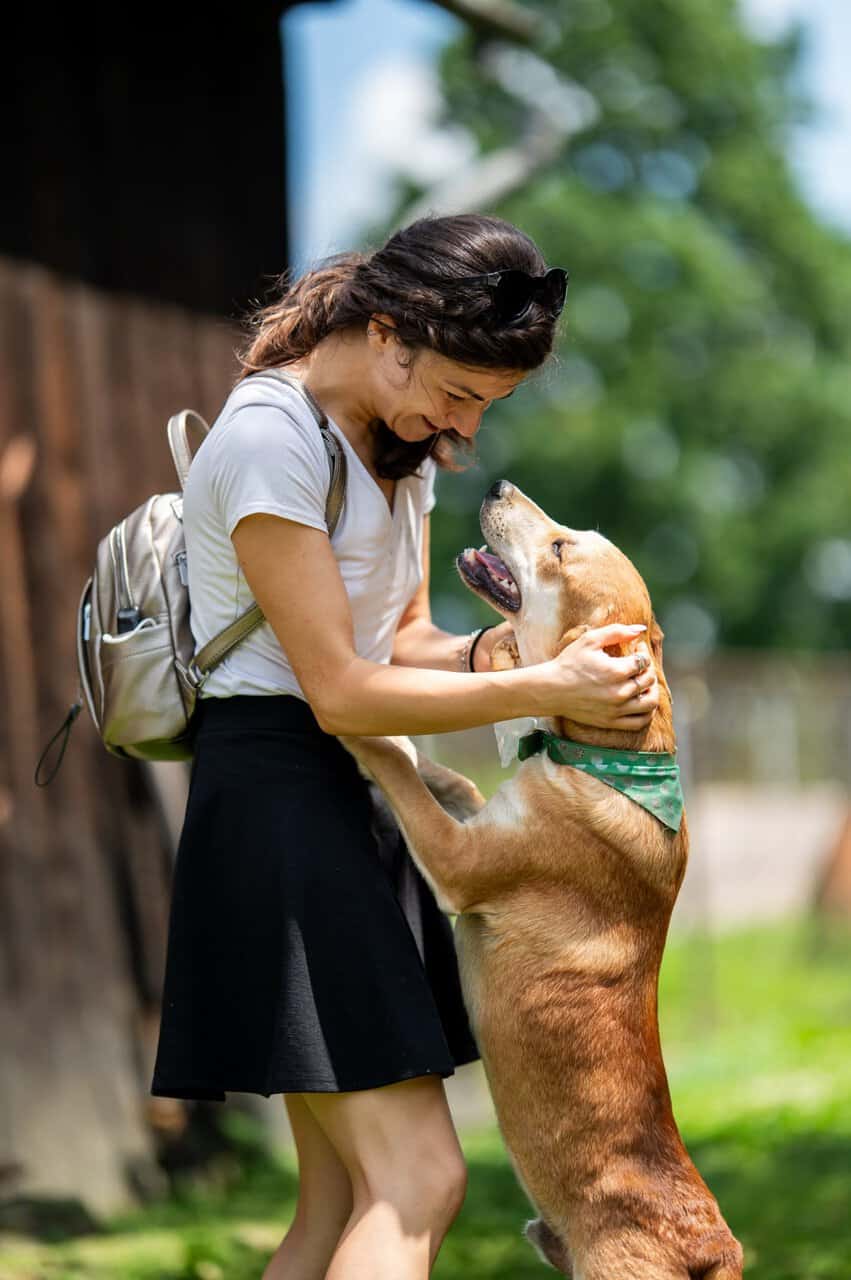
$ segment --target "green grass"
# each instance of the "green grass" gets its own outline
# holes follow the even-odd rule
[[[695,1162],[719,1200],[726,1219],[745,1246],[748,1280],[848,1280],[851,1268],[851,932],[798,922],[715,939],[672,939],[665,957],[660,996],[662,1038],[677,1121]],[[289,1156],[260,1160],[247,1118],[231,1109],[227,1116],[238,1150],[232,1169],[219,1167],[219,1187],[183,1185],[169,1201],[108,1222],[101,1233],[53,1243],[9,1237],[0,1246],[0,1280],[256,1280],[287,1225],[297,1191],[296,1169]],[[489,1132],[461,1135],[471,1172],[467,1201],[442,1248],[434,1280],[542,1280],[548,1273],[519,1234],[530,1209],[516,1184],[497,1134]]]

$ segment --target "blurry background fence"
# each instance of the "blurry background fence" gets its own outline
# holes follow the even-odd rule
[[[695,665],[669,656],[664,664],[672,692],[691,837],[690,864],[671,927],[720,929],[808,910],[842,877],[847,856],[843,832],[851,795],[851,661],[846,655],[719,650]],[[422,747],[451,766],[469,771],[492,790],[517,767],[499,768],[492,728],[487,727],[421,739]]]
[[[665,655],[665,671],[672,690],[681,766],[687,788],[713,784],[775,785],[793,789],[826,780],[851,789],[851,658],[847,655],[806,652],[718,650],[695,664],[675,655]],[[444,757],[465,761],[473,769],[493,767],[494,735],[490,726],[420,739]]]

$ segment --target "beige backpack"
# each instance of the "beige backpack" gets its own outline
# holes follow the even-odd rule
[[[189,622],[190,610],[185,542],[182,519],[183,492],[193,455],[187,438],[190,427],[206,437],[209,425],[193,410],[183,410],[168,420],[167,437],[180,484],[180,492],[154,495],[111,529],[98,545],[94,570],[83,588],[77,615],[77,649],[80,695],[37,762],[35,784],[48,785],[60,767],[70,729],[85,702],[106,748],[115,755],[150,760],[185,760],[193,755],[192,722],[199,690],[221,660],[265,619],[256,603],[196,653]],[[310,407],[328,452],[331,475],[325,510],[330,537],[341,514],[346,484],[346,458],[318,403],[300,380],[270,368],[248,376],[277,378],[295,388]],[[55,768],[45,780],[39,781],[40,768],[54,741],[66,733]]]

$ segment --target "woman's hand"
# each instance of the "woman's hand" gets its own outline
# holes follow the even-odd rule
[[[589,630],[567,646],[553,659],[536,668],[549,686],[544,694],[545,705],[540,714],[566,717],[574,721],[606,729],[640,730],[647,727],[659,703],[659,688],[654,669],[645,654],[631,653],[624,657],[614,657],[604,651],[606,647],[635,640],[647,628],[641,625],[612,624]]]

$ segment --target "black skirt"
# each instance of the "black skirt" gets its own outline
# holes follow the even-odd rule
[[[359,774],[355,761],[335,737],[321,730],[308,703],[293,695],[200,699],[188,804],[175,863],[159,1040],[151,1092],[155,1096],[224,1101],[227,1091],[263,1094],[363,1090],[426,1074],[451,1075],[456,1067],[480,1057],[463,1002],[450,923],[416,867],[381,790]]]

